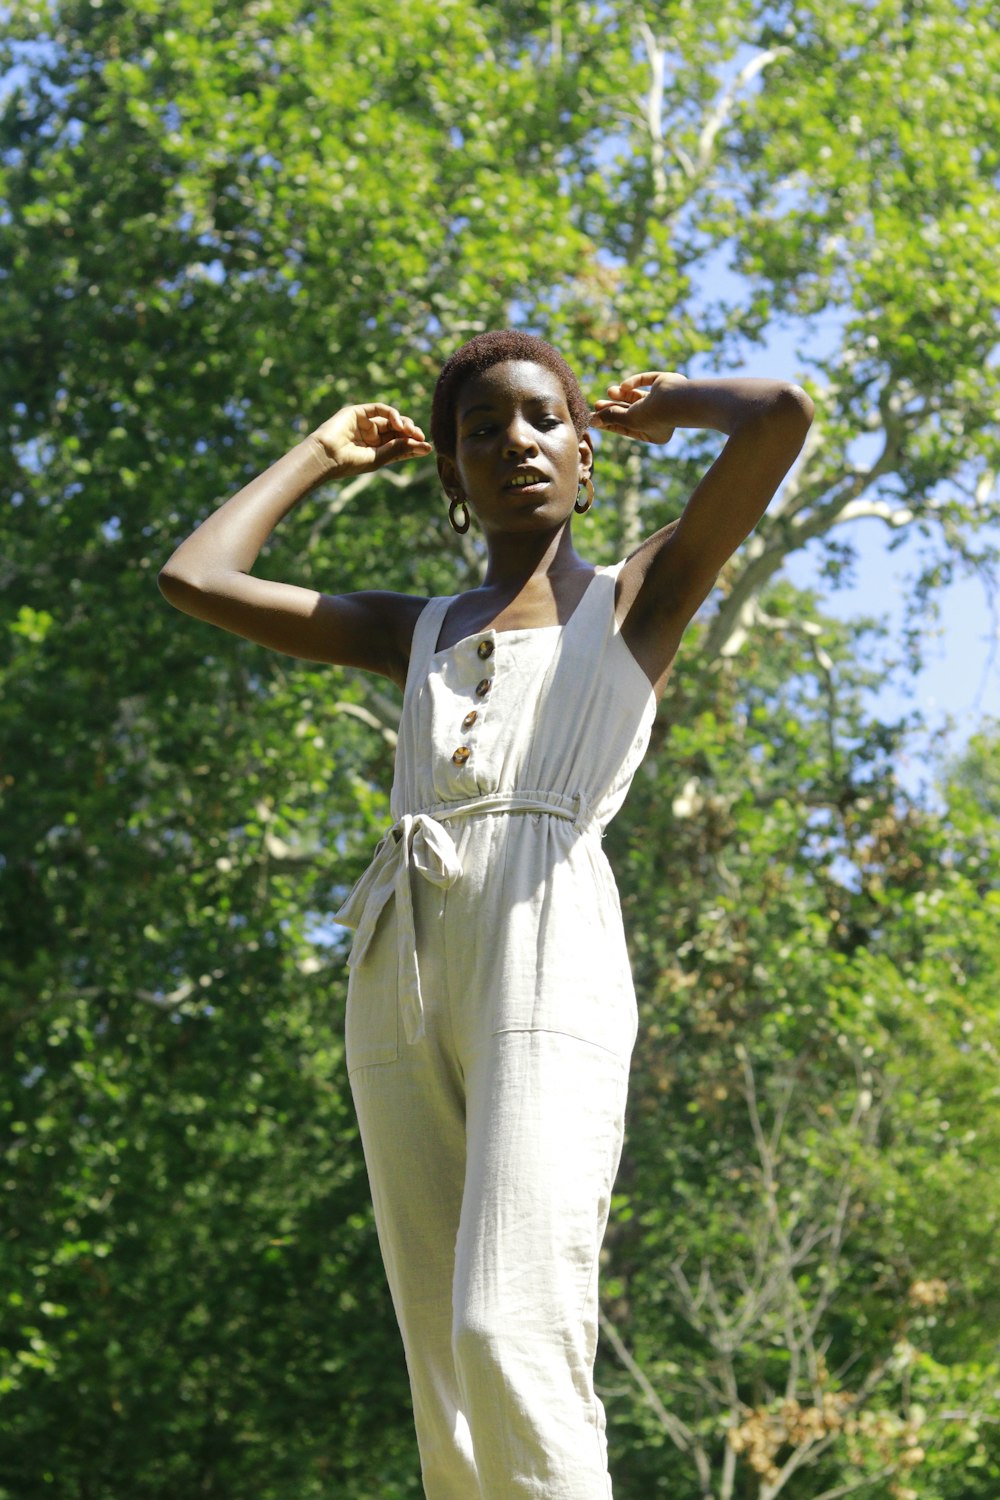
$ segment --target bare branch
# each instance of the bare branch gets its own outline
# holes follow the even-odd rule
[[[145,1003],[161,1010],[170,1010],[188,998],[194,993],[197,987],[193,981],[185,980],[174,990],[164,994],[142,989],[135,991],[136,997]]]
[[[629,450],[625,459],[625,481],[618,498],[618,507],[621,529],[620,555],[627,555],[637,548],[642,539],[642,531],[640,511],[642,492],[642,467],[641,454],[634,444]]]
[[[333,519],[342,512],[355,496],[365,491],[373,482],[377,474],[373,472],[358,475],[337,492],[336,496],[327,503],[317,517],[310,532],[306,545],[306,551],[312,551],[323,532]]]
[[[754,621],[757,596],[780,568],[786,556],[832,528],[846,508],[893,468],[900,454],[902,437],[898,422],[890,415],[882,451],[869,469],[855,469],[845,473],[824,502],[807,511],[801,503],[794,515],[787,505],[774,521],[766,519],[759,530],[747,540],[743,553],[743,565],[707,632],[705,650],[711,656],[733,656],[739,651]],[[804,501],[807,493],[807,470],[799,473],[797,494]]]
[[[841,1500],[841,1497],[854,1493],[859,1489],[880,1481],[896,1473],[896,1466],[889,1466],[877,1473],[860,1478],[852,1482],[822,1492],[812,1500]]]
[[[700,1313],[701,1299],[696,1297],[684,1272],[682,1261],[677,1260],[671,1263],[670,1269],[681,1296],[681,1300],[685,1308],[685,1314],[689,1323],[699,1332],[708,1337],[708,1331]]]
[[[717,134],[730,117],[740,93],[753,78],[772,62],[791,52],[787,46],[762,51],[749,60],[722,94],[702,128],[699,138],[697,164],[697,169],[702,172],[709,163]]]
[[[995,470],[987,468],[979,475],[974,491],[974,498],[976,505],[985,510],[988,509],[990,501],[994,498],[993,494],[997,479],[997,474]]]
[[[305,867],[314,863],[321,857],[322,851],[314,845],[293,845],[267,830],[263,838],[263,850],[269,860],[285,865]]]
[[[697,176],[697,170],[692,159],[680,144],[675,139],[668,139],[664,144],[677,161],[688,181],[694,181]]]
[[[422,476],[419,471],[397,472],[386,466],[385,468],[360,474],[344,485],[324,507],[313,524],[306,545],[307,552],[312,551],[320,537],[333,519],[342,512],[351,501],[366,490],[378,479],[384,480],[397,489],[405,490],[420,482]]]
[[[335,711],[357,719],[378,732],[389,746],[395,748],[398,738],[396,730],[387,725],[380,717],[362,705],[349,702],[340,701],[333,706]]]
[[[815,621],[769,616],[755,603],[754,614],[754,624],[773,630],[791,630],[805,635],[819,675],[827,701],[828,710],[824,727],[831,782],[838,785],[843,779],[840,751],[837,743],[836,730],[839,709],[834,678],[834,663],[829,654],[818,642],[823,628]]]
[[[835,517],[832,524],[840,524],[864,517],[872,517],[884,520],[890,526],[897,529],[911,523],[915,518],[915,512],[905,506],[894,507],[888,503],[874,499],[861,499],[848,502]]]
[[[653,179],[652,211],[656,216],[661,216],[665,207],[666,191],[666,178],[663,166],[664,147],[663,142],[662,114],[664,75],[664,50],[658,43],[646,21],[642,20],[639,25],[639,30],[645,44],[650,66],[650,82],[645,101],[645,122],[650,140],[650,156]]]
[[[552,0],[551,11],[550,36],[550,65],[554,70],[562,67],[562,13],[561,0]]]
[[[736,1463],[736,1453],[728,1442],[723,1444],[723,1465],[720,1483],[720,1500],[731,1500],[735,1485]]]
[[[691,1430],[679,1419],[667,1411],[649,1380],[625,1345],[614,1325],[602,1310],[599,1314],[600,1327],[619,1360],[632,1377],[650,1407],[655,1413],[663,1428],[682,1452],[689,1452],[694,1439]]]

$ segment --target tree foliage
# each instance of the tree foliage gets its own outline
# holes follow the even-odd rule
[[[818,541],[834,583],[862,517],[921,538],[920,605],[961,565],[990,570],[995,559],[998,38],[985,0],[665,4],[410,0],[312,9],[296,0],[14,3],[7,7],[0,137],[2,697],[3,1157],[0,1492],[12,1498],[251,1492],[266,1499],[419,1494],[399,1342],[382,1279],[342,1062],[343,949],[328,916],[385,824],[398,695],[351,673],[286,661],[167,612],[153,580],[176,540],[342,401],[383,397],[425,421],[440,359],[471,332],[513,321],[553,337],[595,393],[625,369],[751,366],[776,328],[793,326],[820,415],[798,467],[683,649],[646,763],[612,835],[645,1017],[618,1208],[608,1243],[605,1382],[620,1495],[840,1496],[984,1500],[996,1491],[996,1063],[997,737],[987,729],[950,776],[943,812],[907,805],[892,772],[907,731],[865,713],[862,629],[836,626],[780,576],[789,553]],[[452,536],[430,463],[311,497],[267,552],[266,571],[334,591],[372,585],[443,594],[477,578],[477,543]],[[589,552],[606,562],[677,512],[712,447],[700,436],[666,456],[602,439]]]

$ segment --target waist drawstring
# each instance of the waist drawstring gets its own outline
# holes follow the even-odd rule
[[[430,883],[443,888],[451,887],[463,872],[454,841],[443,823],[476,815],[544,813],[571,821],[581,834],[597,828],[583,794],[570,797],[544,792],[486,794],[459,802],[444,803],[401,816],[384,835],[369,866],[333,919],[356,932],[348,962],[352,968],[364,961],[380,915],[390,899],[395,897],[396,905],[400,1004],[408,1043],[415,1043],[424,1036],[424,1015],[414,921],[412,876],[414,870]]]

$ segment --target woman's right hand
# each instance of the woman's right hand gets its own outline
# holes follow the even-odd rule
[[[334,477],[355,475],[374,471],[387,464],[430,454],[433,450],[420,428],[392,406],[378,402],[344,406],[309,435],[318,444],[334,467]]]

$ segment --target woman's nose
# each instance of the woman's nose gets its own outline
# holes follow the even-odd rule
[[[504,456],[511,457],[530,452],[537,452],[537,447],[532,429],[526,424],[518,422],[512,424],[505,435],[504,450]]]

